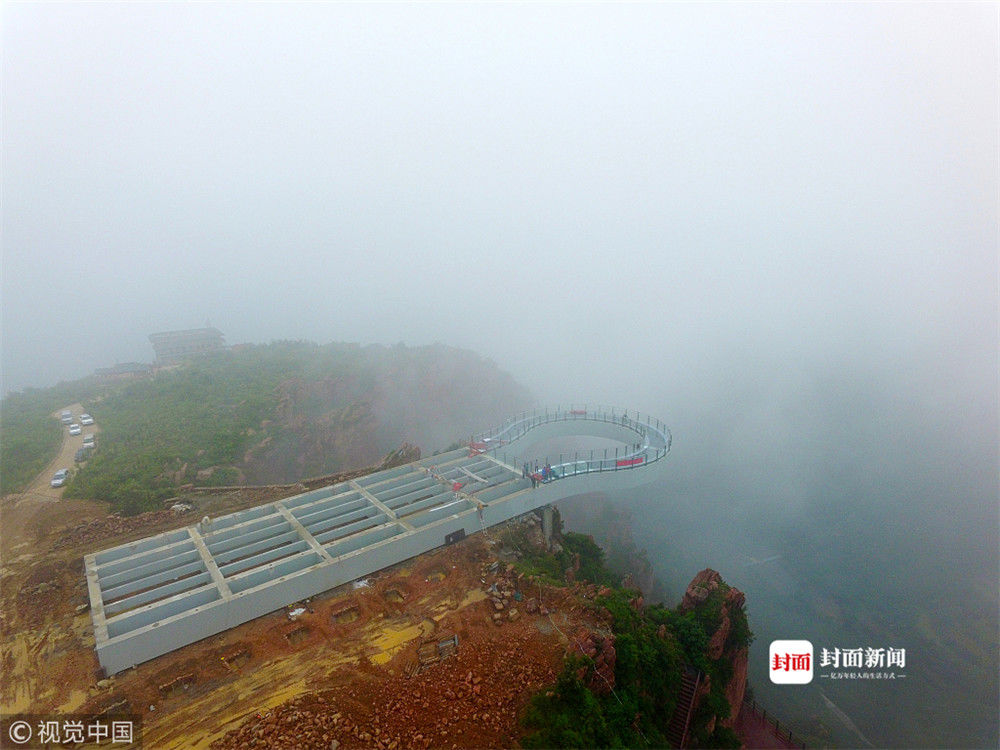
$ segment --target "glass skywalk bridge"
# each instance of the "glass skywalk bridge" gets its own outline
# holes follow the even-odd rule
[[[583,407],[532,411],[506,421],[502,426],[473,437],[470,446],[239,512],[85,556],[85,564],[97,653],[101,665],[110,675],[294,603],[528,512],[575,495],[641,486],[655,479],[671,446],[670,431],[658,420],[623,410]],[[552,437],[595,437],[618,442],[613,456],[579,453],[553,463],[551,478],[533,487],[522,466],[547,457],[532,455],[533,446]]]

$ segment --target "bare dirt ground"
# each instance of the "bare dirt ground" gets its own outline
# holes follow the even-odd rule
[[[342,747],[491,747],[516,745],[517,715],[532,691],[554,681],[571,641],[563,634],[605,626],[587,605],[586,593],[528,585],[509,572],[495,537],[483,533],[378,574],[358,589],[348,585],[308,601],[306,612],[292,621],[286,611],[276,612],[105,679],[96,660],[82,555],[190,523],[203,513],[219,514],[276,498],[259,489],[200,498],[194,512],[182,515],[161,511],[130,518],[108,517],[106,503],[18,495],[2,498],[2,567],[0,581],[0,662],[5,679],[0,682],[0,711],[5,713],[98,712],[117,706],[142,715],[144,745],[157,748],[330,746],[335,738]],[[420,669],[418,650],[458,635],[456,654]],[[493,584],[508,594],[500,609],[494,600]]]

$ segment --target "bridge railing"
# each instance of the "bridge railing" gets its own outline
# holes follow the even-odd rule
[[[544,463],[552,469],[551,475],[546,472],[545,482],[575,475],[599,472],[629,470],[643,467],[662,459],[670,452],[673,438],[668,427],[658,419],[635,410],[621,409],[616,407],[571,404],[568,408],[560,406],[539,408],[516,415],[499,425],[472,437],[470,447],[481,452],[488,452],[508,464],[524,462],[524,456],[509,454],[504,448],[540,425],[565,421],[598,421],[622,426],[635,432],[641,440],[633,445],[616,448],[612,455],[607,448],[560,455],[554,464],[546,457]],[[528,473],[535,473],[539,458],[522,465]]]

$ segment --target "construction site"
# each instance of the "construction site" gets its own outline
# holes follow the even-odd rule
[[[600,408],[538,411],[523,414],[471,441],[469,446],[213,519],[206,514],[197,525],[86,555],[84,559],[98,660],[109,675],[228,629],[296,601],[308,598],[571,496],[643,485],[655,477],[670,448],[669,430],[650,417]],[[541,459],[535,447],[554,437],[599,438],[617,442],[611,457],[606,449],[581,457],[577,450],[569,461]]]
[[[515,420],[494,433],[476,437],[469,448],[397,467],[380,466],[291,487],[235,488],[202,495],[184,512],[166,510],[128,518],[107,515],[102,503],[13,496],[4,499],[2,620],[3,624],[3,713],[128,713],[141,717],[143,743],[151,747],[262,746],[339,747],[448,747],[513,745],[519,732],[517,716],[532,692],[556,680],[566,654],[606,635],[608,625],[588,603],[598,593],[593,586],[547,587],[524,579],[512,566],[519,554],[510,533],[544,548],[551,531],[544,511],[554,500],[595,490],[592,481],[639,482],[645,470],[630,469],[667,454],[669,436],[631,442],[631,458],[575,460],[550,467],[563,474],[539,481],[508,454],[515,432],[527,433],[525,420]],[[157,623],[183,620],[188,610],[171,603],[180,591],[115,609],[114,604],[192,578],[195,590],[221,582],[205,570],[176,572],[176,568],[207,560],[190,529],[201,529],[210,560],[224,553],[211,534],[238,526],[252,534],[264,527],[283,539],[218,565],[289,547],[248,573],[259,575],[298,555],[320,554],[302,529],[324,548],[393,524],[397,532],[350,551],[366,563],[345,580],[312,593],[290,587],[293,595],[263,614],[178,642],[162,639],[160,653],[108,670],[100,659],[101,643]],[[380,513],[373,526],[325,537],[310,515],[358,513],[370,519]],[[101,571],[100,566],[161,549],[164,538],[192,560],[147,560]],[[378,544],[432,528],[437,536],[415,553],[397,541],[388,565]],[[155,611],[168,614],[130,630],[112,628],[113,622]],[[544,418],[558,430],[580,430],[585,417],[565,414]],[[607,416],[593,421],[599,431],[622,430],[622,415]],[[292,576],[281,568],[257,586],[278,586]],[[443,504],[451,511],[421,523],[419,515]],[[347,552],[326,561],[335,570]],[[628,423],[632,435],[653,432]],[[379,484],[399,494],[378,494]],[[247,569],[222,578],[225,585]],[[309,505],[312,513],[291,513]]]

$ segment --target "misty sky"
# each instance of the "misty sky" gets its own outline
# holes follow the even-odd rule
[[[231,343],[291,339],[454,344],[493,358],[544,400],[588,397],[614,401],[766,354],[780,380],[783,362],[845,357],[893,366],[893,352],[981,392],[995,390],[997,329],[998,6],[994,4],[411,5],[285,4],[3,4],[2,361],[4,390],[50,385],[120,361],[151,361],[150,332],[215,324]]]

